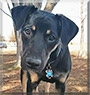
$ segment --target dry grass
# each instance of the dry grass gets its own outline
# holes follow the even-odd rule
[[[72,70],[70,76],[67,81],[66,86],[66,92],[87,92],[87,60],[86,58],[78,57],[76,53],[74,51],[72,54],[71,52],[72,64]],[[3,92],[22,92],[22,90],[20,80],[20,69],[18,68],[14,68],[13,66],[16,62],[16,52],[14,51],[7,51],[3,52],[3,85],[2,89],[3,87]],[[41,82],[39,86],[39,90],[40,92],[44,92],[44,82]],[[55,91],[54,84],[51,84],[51,88],[50,90],[51,92]]]

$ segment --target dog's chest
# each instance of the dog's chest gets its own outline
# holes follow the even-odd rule
[[[42,80],[48,82],[54,83],[55,81],[59,81],[63,83],[64,83],[68,75],[68,72],[60,72],[54,69],[55,70],[51,69],[52,71],[51,71],[50,72],[48,71],[48,74],[46,73],[46,71],[43,72]],[[50,78],[48,77],[50,75],[51,77]],[[52,73],[52,74],[51,73]],[[52,76],[51,75],[52,75]]]

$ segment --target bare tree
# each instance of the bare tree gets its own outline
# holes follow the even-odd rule
[[[3,37],[0,33],[0,41],[5,41],[4,35]]]
[[[14,8],[15,7],[21,5],[33,5],[39,9],[45,10],[51,12],[55,6],[60,0],[37,0],[39,1],[35,0],[31,1],[33,0],[13,0],[11,1]],[[15,36],[17,44],[17,59],[16,57],[17,62],[16,62],[15,66],[20,66],[20,56],[21,48],[21,44],[19,43],[21,43],[20,39],[20,35],[19,32],[15,31]],[[7,2],[9,10],[10,9],[8,0]],[[43,5],[45,6],[42,6]]]
[[[10,36],[10,41],[12,42],[16,42],[15,36],[13,30]]]
[[[84,21],[86,17],[86,15],[84,18],[84,0],[81,0],[81,32],[80,45],[80,49],[79,56],[85,57],[86,53],[85,55],[84,46]]]
[[[43,9],[44,10],[51,12],[55,6],[60,0],[40,0],[36,1],[38,0],[33,0],[33,2],[29,0],[15,0],[17,1],[13,0],[12,1],[13,7],[15,7],[19,5],[33,5],[39,9],[41,9],[44,2],[45,4],[43,5],[45,5]]]

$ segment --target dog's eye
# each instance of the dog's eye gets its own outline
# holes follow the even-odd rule
[[[25,29],[24,32],[25,30],[25,34],[30,35],[31,31],[30,29]]]
[[[50,42],[54,42],[56,38],[54,35],[49,35],[48,40]]]

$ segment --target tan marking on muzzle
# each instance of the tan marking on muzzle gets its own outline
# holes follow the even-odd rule
[[[32,29],[34,32],[36,29],[36,28],[33,24]]]
[[[30,70],[29,72],[30,74],[32,84],[33,83],[38,81],[38,76],[34,71]]]
[[[22,80],[22,84],[23,92],[25,93],[26,92],[27,84],[27,71],[24,70],[24,72]]]
[[[61,73],[61,77],[60,77],[59,81],[63,83],[65,82],[68,74],[68,72],[66,73]]]
[[[47,30],[46,34],[50,34],[51,32],[51,30]]]

